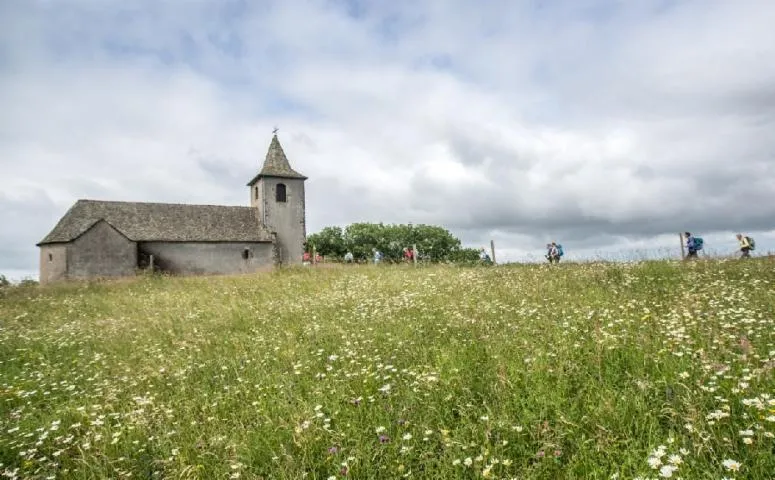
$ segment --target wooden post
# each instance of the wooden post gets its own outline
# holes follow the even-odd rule
[[[412,257],[414,266],[416,267],[417,263],[417,251],[416,244],[413,244],[412,251],[413,253]]]
[[[679,233],[679,238],[681,249],[681,258],[684,259],[685,257],[685,247],[683,233]]]
[[[316,264],[316,248],[317,247],[313,246],[311,263],[314,265]]]
[[[496,263],[495,249],[494,244],[494,240],[491,239],[490,246],[491,246],[491,250],[492,262],[494,266]]]
[[[149,257],[149,271],[152,272],[154,271],[154,256],[152,253]]]

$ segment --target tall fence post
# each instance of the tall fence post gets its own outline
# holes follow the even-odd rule
[[[494,266],[496,263],[496,258],[495,251],[494,240],[491,239],[490,245],[491,249],[491,252],[492,262]]]
[[[683,233],[679,233],[679,239],[681,250],[681,258],[684,259],[685,257],[685,249],[684,238]]]
[[[313,246],[311,263],[313,264],[311,265],[315,265],[317,262],[316,248],[317,247]]]
[[[412,251],[412,257],[414,266],[416,267],[417,263],[417,251],[416,244],[413,244]]]

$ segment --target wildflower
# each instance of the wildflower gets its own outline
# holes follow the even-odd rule
[[[652,469],[656,469],[660,467],[662,464],[662,462],[660,458],[655,456],[650,456],[647,461],[649,465]]]
[[[737,471],[741,468],[741,464],[734,460],[730,459],[725,459],[722,463],[724,467],[728,470],[733,471]]]
[[[683,461],[680,455],[673,454],[668,457],[668,463],[672,465],[679,465],[684,462]]]
[[[452,465],[455,466],[460,465],[461,461],[460,459],[455,459],[454,461],[453,459]]]
[[[401,438],[406,441],[407,441],[412,439],[412,435],[411,433],[407,433]]]
[[[389,437],[385,435],[380,435],[379,438],[379,442],[383,444],[389,442]]]
[[[384,426],[379,426],[375,428],[375,433],[379,434],[384,432],[386,430]]]
[[[665,465],[660,468],[660,476],[664,478],[670,478],[675,470],[677,470],[677,467],[670,465]]]
[[[471,458],[472,457],[468,457],[462,462],[467,466],[471,466],[473,462]]]

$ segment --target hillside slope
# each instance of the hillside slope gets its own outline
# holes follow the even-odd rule
[[[142,278],[130,281],[11,289],[0,296],[0,472],[25,478],[482,478],[692,478],[775,478],[775,270],[769,261],[723,261],[686,264],[658,262],[627,265],[508,266],[491,268],[363,267],[295,270],[240,277],[200,278]]]

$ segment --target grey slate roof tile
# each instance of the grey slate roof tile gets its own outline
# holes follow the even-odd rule
[[[205,242],[228,241],[253,242],[271,242],[271,232],[259,222],[256,209],[251,207],[128,202],[85,200],[78,200],[61,219],[54,228],[38,245],[72,241],[82,234],[98,221],[105,220],[129,239],[135,241],[158,241]]]
[[[292,169],[275,133],[272,139],[261,171],[247,185],[252,186],[261,176],[292,178],[306,179],[308,178]]]

